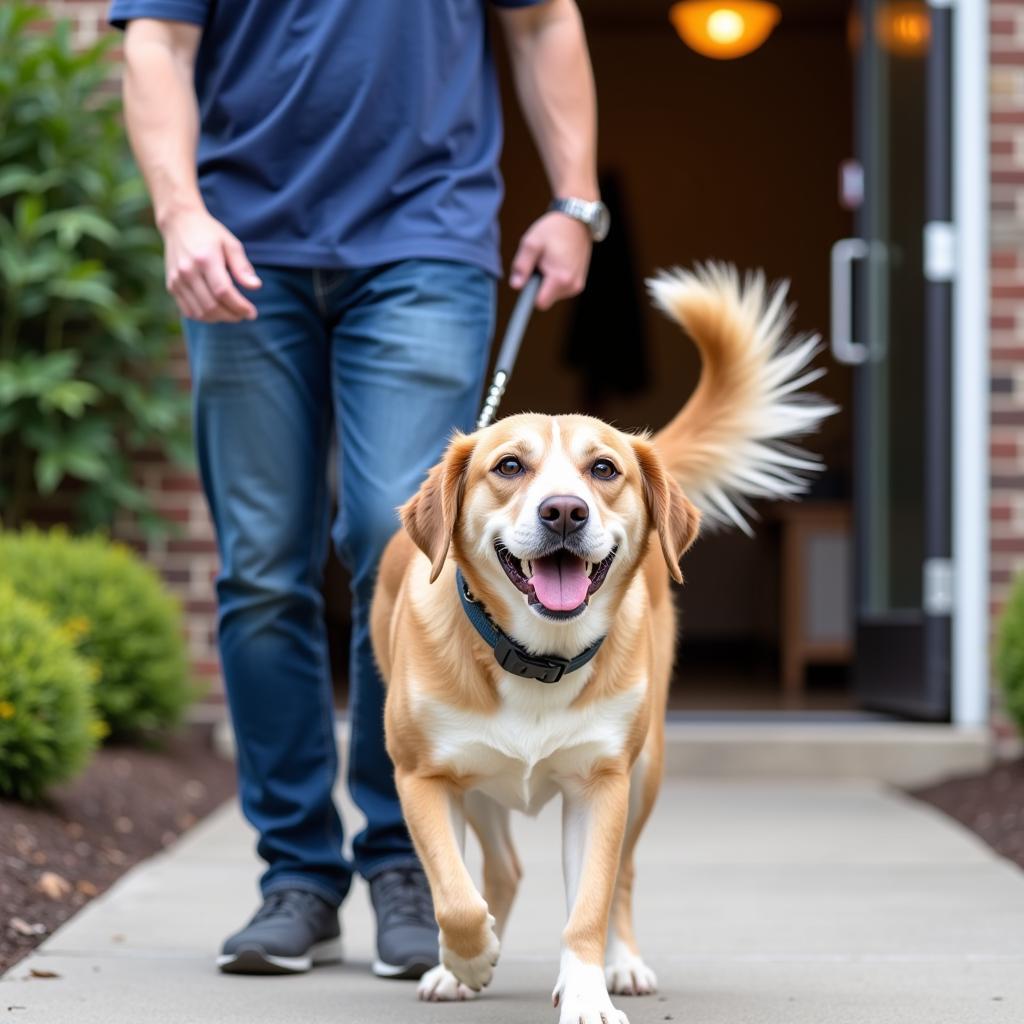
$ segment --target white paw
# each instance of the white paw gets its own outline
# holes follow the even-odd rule
[[[560,1024],[629,1024],[627,1016],[613,1006],[608,993],[603,970],[599,966],[583,963],[571,953],[564,953],[560,973],[552,997],[553,1005],[560,1009]]]
[[[442,964],[438,964],[425,973],[419,981],[417,994],[420,1000],[440,1002],[453,1001],[462,1001],[476,998],[477,993],[460,982],[452,972]]]
[[[609,959],[605,967],[605,978],[609,992],[616,994],[631,995],[648,995],[657,992],[657,979],[655,973],[639,956],[622,949]]]
[[[483,952],[470,958],[461,957],[445,945],[442,933],[440,946],[441,962],[455,975],[457,979],[470,989],[477,992],[489,984],[493,976],[493,971],[498,959],[500,948],[500,942],[494,930],[495,918],[488,914],[486,929],[486,935]]]

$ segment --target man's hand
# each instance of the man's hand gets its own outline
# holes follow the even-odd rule
[[[191,319],[209,323],[254,320],[257,315],[256,307],[239,292],[235,282],[247,289],[259,288],[262,284],[238,239],[204,209],[189,209],[172,214],[160,223],[165,245],[166,285],[183,315]]]
[[[538,218],[523,236],[512,263],[510,281],[512,288],[521,289],[536,268],[544,277],[536,302],[536,308],[546,310],[559,300],[575,296],[582,291],[586,281],[593,243],[589,228],[577,220],[557,211],[551,211]]]

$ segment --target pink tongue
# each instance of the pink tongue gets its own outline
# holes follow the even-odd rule
[[[582,604],[586,597],[591,582],[585,571],[585,562],[565,551],[533,560],[533,575],[530,579],[536,596],[542,605],[551,611],[570,611]]]

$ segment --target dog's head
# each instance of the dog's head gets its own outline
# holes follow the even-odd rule
[[[518,621],[531,613],[551,623],[580,620],[592,606],[616,601],[646,551],[651,535],[656,534],[672,577],[681,582],[679,559],[696,536],[700,515],[663,466],[656,449],[647,439],[627,435],[594,418],[573,415],[554,417],[526,414],[507,418],[471,435],[457,434],[416,495],[401,509],[402,521],[413,540],[432,562],[431,581],[437,579],[451,545],[471,587],[490,607],[496,600]]]

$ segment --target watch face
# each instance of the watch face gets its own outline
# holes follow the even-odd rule
[[[610,215],[608,209],[603,202],[597,202],[593,211],[591,219],[591,228],[593,237],[595,241],[600,242],[607,236],[610,226]]]

